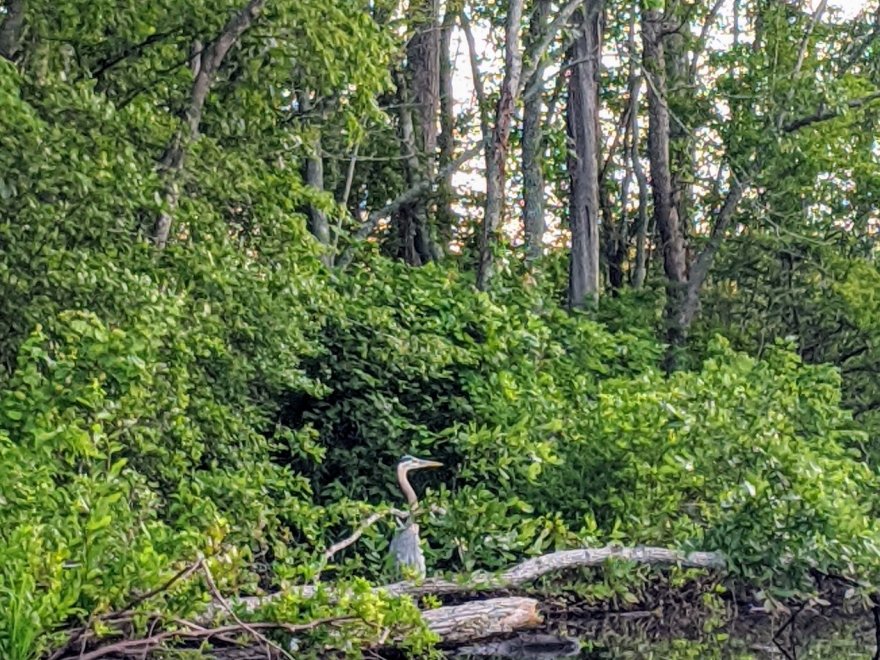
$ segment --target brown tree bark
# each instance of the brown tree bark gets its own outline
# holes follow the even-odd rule
[[[438,138],[439,154],[439,166],[442,171],[454,160],[455,144],[455,127],[453,73],[451,42],[457,14],[454,7],[447,5],[440,32],[439,77],[440,133]],[[453,209],[454,196],[452,182],[453,173],[451,172],[442,178],[438,186],[437,219],[439,249],[444,252],[452,239],[453,229],[457,223],[457,215]]]
[[[569,304],[573,307],[581,307],[598,300],[599,288],[599,223],[600,211],[599,168],[599,113],[598,82],[601,42],[601,0],[586,0],[579,15],[579,35],[571,51],[573,65],[570,72],[567,116],[569,137],[571,141],[569,168],[571,186],[570,195],[570,217],[571,243],[569,265]]]
[[[435,170],[435,155],[438,135],[437,126],[440,98],[440,33],[438,0],[415,0],[410,6],[413,34],[407,44],[405,81],[400,90],[400,127],[402,146],[406,159],[408,184],[412,186],[432,178]],[[398,255],[411,265],[420,265],[441,256],[431,237],[428,199],[422,198],[403,208],[396,217],[399,243]]]

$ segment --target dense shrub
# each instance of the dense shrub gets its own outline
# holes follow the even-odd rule
[[[316,491],[329,501],[343,497],[377,502],[399,497],[392,467],[399,455],[410,451],[442,460],[449,466],[441,475],[418,477],[420,485],[433,484],[428,497],[446,508],[447,514],[426,524],[435,566],[448,568],[499,567],[525,554],[586,541],[616,541],[717,549],[729,555],[731,570],[745,580],[781,590],[810,589],[810,571],[840,570],[870,575],[878,565],[877,528],[867,511],[877,480],[848,448],[861,433],[840,405],[839,376],[832,368],[807,366],[783,345],[756,361],[716,341],[701,368],[667,377],[657,368],[660,346],[625,333],[611,333],[585,316],[567,314],[518,287],[492,300],[470,290],[464,276],[432,267],[415,270],[378,263],[344,281],[341,292],[348,314],[327,324],[325,340],[329,356],[313,367],[329,390],[327,397],[303,404],[299,414],[317,428],[327,456],[314,477]],[[365,546],[376,561],[385,546],[377,534]],[[354,563],[363,570],[363,555]]]

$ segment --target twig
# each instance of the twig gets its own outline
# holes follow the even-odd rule
[[[339,552],[353,544],[362,536],[364,532],[381,519],[392,514],[397,514],[396,510],[389,510],[373,513],[362,522],[351,535],[328,547],[323,554],[323,561],[325,564],[334,556]]]
[[[205,562],[201,561],[200,564],[208,586],[216,600],[220,603],[222,607],[239,626],[245,630],[268,648],[274,648],[284,657],[294,660],[292,656],[283,648],[260,633],[253,627],[249,624],[244,622],[234,611],[218,589],[209,568]],[[271,654],[267,653],[267,658],[271,659]]]
[[[162,585],[134,598],[121,610],[120,615],[130,611],[147,600],[159,594],[167,591],[176,583],[187,578],[199,569],[204,560],[200,558],[189,566],[179,571]]]
[[[86,624],[79,628],[72,631],[67,641],[50,655],[48,660],[57,660],[75,644],[81,641],[81,653],[90,636],[90,629],[93,621],[111,622],[120,622],[128,620],[132,610],[139,605],[153,597],[168,590],[177,582],[185,579],[194,573],[201,565],[204,560],[200,559],[179,571],[160,586],[135,597],[120,610],[96,617],[90,617]]]
[[[196,640],[201,639],[206,640],[211,638],[229,634],[241,633],[244,629],[239,625],[230,625],[211,628],[205,628],[197,625],[192,628],[182,630],[164,631],[143,639],[132,639],[119,641],[100,648],[86,654],[65,656],[62,660],[92,660],[125,653],[146,652],[159,646],[168,641],[179,639]],[[249,632],[260,630],[280,630],[293,634],[309,631],[324,625],[330,625],[353,620],[357,617],[333,617],[313,621],[306,624],[295,625],[283,623],[257,622],[248,624]]]
[[[777,630],[773,637],[774,644],[780,649],[787,658],[792,658],[792,660],[796,660],[796,649],[793,636],[794,634],[794,630],[793,625],[798,615],[802,612],[807,603],[803,603],[795,609],[782,627]],[[783,632],[790,627],[792,627],[792,632],[790,645],[793,653],[788,653],[782,646],[780,642],[780,638]]]

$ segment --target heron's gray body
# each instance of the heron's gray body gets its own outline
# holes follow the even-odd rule
[[[426,573],[425,559],[421,548],[418,525],[415,521],[415,516],[418,506],[418,501],[415,493],[406,476],[410,470],[442,466],[438,462],[415,458],[411,456],[404,456],[399,463],[397,469],[397,475],[399,484],[409,505],[409,513],[402,523],[391,543],[389,549],[396,568],[400,574],[406,571],[418,577],[424,577]]]
[[[414,573],[419,577],[424,577],[426,573],[426,567],[424,555],[421,548],[418,524],[408,519],[395,535],[389,548],[399,571],[405,568]]]

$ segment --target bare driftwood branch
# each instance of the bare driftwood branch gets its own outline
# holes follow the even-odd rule
[[[679,565],[687,567],[723,570],[727,564],[724,556],[716,552],[698,552],[686,553],[671,549],[641,546],[636,547],[607,546],[603,548],[589,548],[554,552],[524,561],[498,574],[483,573],[479,572],[453,581],[442,578],[431,578],[418,582],[405,581],[375,587],[374,591],[381,591],[393,596],[412,596],[460,594],[482,590],[507,589],[522,586],[548,574],[570,569],[600,566],[611,558],[651,565]],[[291,593],[307,598],[317,594],[318,586],[304,585],[285,592],[259,597],[246,597],[235,600],[233,604],[252,612],[285,593]]]

